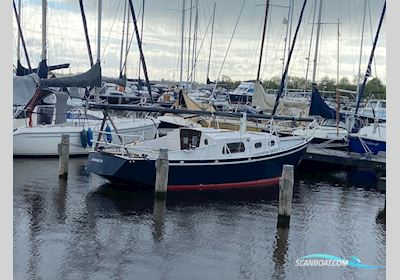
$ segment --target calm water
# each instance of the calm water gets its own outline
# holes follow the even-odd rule
[[[343,185],[347,181],[344,173],[335,173],[328,176],[317,174],[302,174],[296,183],[291,223],[289,230],[277,230],[277,191],[262,191],[168,194],[166,203],[154,201],[151,193],[128,192],[105,185],[106,181],[87,172],[85,168],[85,159],[70,159],[70,171],[68,183],[59,182],[57,177],[58,159],[14,159],[14,279],[219,279],[385,279],[385,270],[366,270],[351,268],[313,267],[295,267],[295,260],[308,254],[322,253],[349,258],[353,256],[360,258],[363,263],[371,265],[385,265],[385,225],[375,217],[384,205],[385,196],[375,191]]]

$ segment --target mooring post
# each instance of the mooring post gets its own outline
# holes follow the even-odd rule
[[[168,158],[168,149],[162,148],[159,151],[159,157],[156,161],[156,170],[155,191],[155,197],[158,198],[164,199],[166,198],[168,182],[169,165]]]
[[[67,179],[68,175],[68,166],[69,156],[70,136],[67,134],[62,134],[61,143],[58,144],[59,164],[59,178],[66,179]]]
[[[279,201],[278,220],[278,224],[277,222],[278,227],[288,227],[290,222],[291,209],[292,205],[293,190],[294,182],[294,169],[293,165],[284,165],[283,168],[282,173],[279,184]]]

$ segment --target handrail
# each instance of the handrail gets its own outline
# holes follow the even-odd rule
[[[147,141],[145,141],[144,136],[142,131],[142,135],[135,134],[129,135],[131,134],[124,134],[120,133],[103,131],[95,130],[94,132],[98,133],[101,132],[102,134],[109,135],[113,135],[120,136],[122,139],[122,143],[120,144],[115,143],[111,143],[107,141],[97,141],[93,140],[92,142],[95,143],[104,144],[107,146],[115,147],[125,149],[132,149],[134,145],[141,143],[145,144],[148,149],[156,159],[157,157],[152,148],[148,145]],[[132,143],[125,143],[125,137],[133,137],[133,138],[137,137],[140,141],[135,143],[134,139]],[[141,149],[140,148],[136,148],[136,150],[141,150]],[[122,154],[124,157],[124,153],[122,150]],[[144,149],[141,151],[146,151],[146,149]]]

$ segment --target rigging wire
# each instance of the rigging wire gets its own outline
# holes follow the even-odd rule
[[[109,40],[111,35],[112,30],[117,17],[121,2],[121,0],[119,0],[118,3],[114,17],[112,24],[110,28],[108,36],[105,44],[102,51],[101,59],[104,59],[105,51],[108,45]]]
[[[129,44],[127,50],[126,55],[127,56],[130,50],[130,49],[134,36],[135,33],[134,30],[129,41]],[[122,69],[121,71],[123,71],[126,66],[127,68],[126,61],[127,63],[127,58],[126,56],[122,67]],[[142,7],[141,5],[137,16],[138,17],[140,17],[141,13],[141,9]]]
[[[375,80],[374,79],[377,92],[379,92],[379,88],[378,79],[376,63],[376,55],[374,55],[373,64],[374,62],[374,69],[373,69],[375,76],[376,79]],[[371,12],[370,1],[368,0],[367,1],[369,13],[369,18],[370,28],[372,43],[373,44],[374,39],[373,35],[372,22]]]
[[[233,32],[231,36],[230,41],[228,45],[228,47],[223,60],[220,70],[218,74],[214,88],[211,95],[213,95],[217,87],[220,75],[223,69],[224,64],[230,48],[234,35],[242,13],[244,5],[246,0],[243,0],[241,8],[236,22],[235,25]]]
[[[205,32],[203,37],[198,51],[195,57],[195,60],[193,65],[192,70],[190,74],[189,79],[191,79],[194,72],[194,68],[195,69],[197,65],[197,61],[200,53],[206,36],[210,25],[212,20],[212,16],[209,21]]]
[[[269,45],[271,40],[266,40],[266,42],[265,53],[263,66],[260,77],[261,75],[262,77],[266,68],[268,59],[266,58],[268,57]],[[267,26],[266,37],[268,38],[272,38],[271,33],[271,29],[272,13],[272,9],[273,7],[271,6],[270,9],[270,15],[268,18]],[[271,4],[269,4],[272,5],[272,2],[271,0]]]

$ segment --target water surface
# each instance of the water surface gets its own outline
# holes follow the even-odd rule
[[[296,181],[290,229],[277,229],[277,187],[270,190],[214,192],[169,193],[166,202],[154,201],[152,193],[127,191],[108,184],[106,180],[86,172],[86,158],[70,159],[70,170],[68,182],[59,181],[57,175],[58,159],[14,159],[14,279],[219,279],[385,279],[385,270],[366,270],[351,268],[313,267],[295,267],[295,260],[308,254],[322,253],[349,258],[354,255],[368,265],[385,265],[386,233],[385,224],[376,218],[379,211],[384,205],[385,197],[377,191],[347,185],[346,173],[316,174],[298,174]]]

